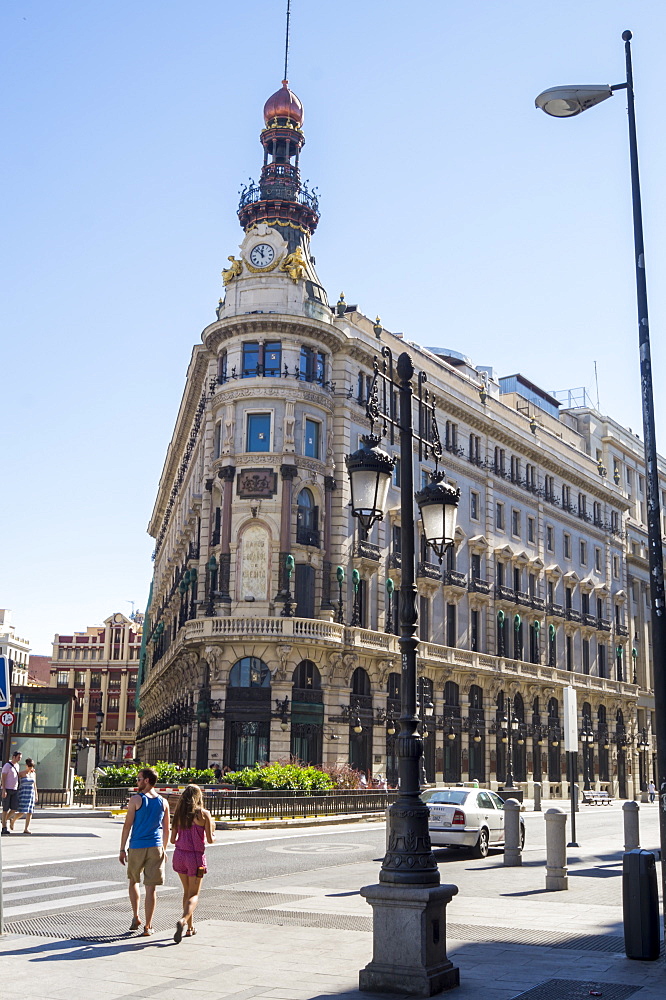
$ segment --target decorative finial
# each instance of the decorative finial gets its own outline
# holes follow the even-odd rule
[[[344,295],[341,291],[339,299],[336,305],[336,313],[339,318],[345,315],[346,309],[346,304]]]
[[[381,324],[381,320],[379,316],[377,316],[374,323],[373,328],[375,335],[377,339],[381,339],[381,335],[383,330],[383,328]]]
[[[536,419],[534,415],[530,418],[530,429],[535,436],[537,431],[538,425]]]
[[[629,30],[625,30],[622,35],[622,39],[626,42],[630,41],[631,40],[633,36],[631,31]]]

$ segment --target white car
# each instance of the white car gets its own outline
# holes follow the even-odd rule
[[[502,846],[504,841],[504,802],[495,792],[486,789],[465,787],[434,788],[424,793],[423,798],[429,809],[429,830],[432,846],[472,848],[477,857],[486,858],[489,847]],[[521,845],[525,840],[524,822],[521,815]]]

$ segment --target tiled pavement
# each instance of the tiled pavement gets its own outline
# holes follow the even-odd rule
[[[201,908],[198,936],[174,946],[172,940],[173,927],[158,931],[154,938],[129,937],[90,942],[13,934],[1,939],[3,982],[24,1000],[94,1000],[101,998],[154,997],[158,1000],[261,997],[267,1000],[308,1000],[316,998],[358,999],[358,972],[371,958],[370,910],[356,889],[377,879],[378,864],[351,863],[341,866],[231,885],[218,892],[215,906]],[[607,841],[587,842],[584,851],[570,851],[569,891],[549,894],[544,889],[543,851],[535,836],[520,868],[504,869],[501,854],[482,861],[441,864],[442,880],[454,880],[461,890],[448,908],[448,953],[453,962],[460,967],[461,987],[450,995],[458,1000],[507,1000],[551,979],[576,980],[575,996],[587,997],[593,986],[609,997],[611,983],[634,986],[636,1000],[663,1000],[666,995],[666,962],[630,962],[622,951],[621,852],[607,850]],[[166,928],[173,904],[166,893],[158,904],[158,927]],[[118,921],[114,905],[107,918]],[[93,923],[103,915],[90,912]]]

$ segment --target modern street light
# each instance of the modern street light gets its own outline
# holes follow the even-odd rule
[[[627,90],[627,99],[637,301],[642,408],[646,475],[648,541],[652,620],[652,646],[658,780],[660,784],[666,780],[666,605],[665,601],[658,460],[656,440],[644,246],[631,48],[632,31],[626,30],[622,35],[625,47],[626,82],[610,86],[555,88],[544,92],[536,98],[536,106],[554,117],[571,117],[599,103],[619,90]],[[662,889],[666,899],[666,810],[659,809]]]
[[[392,355],[387,346],[382,347],[382,369],[375,359],[373,380],[365,409],[371,424],[371,433],[362,439],[363,447],[345,459],[351,481],[352,511],[367,532],[384,515],[395,459],[379,447],[381,439],[373,433],[377,422],[385,435],[399,429],[401,481],[400,490],[401,527],[400,646],[402,667],[400,732],[396,739],[400,794],[389,810],[389,834],[378,885],[361,889],[374,911],[374,960],[359,974],[360,989],[403,991],[407,966],[413,991],[427,996],[458,984],[459,972],[446,957],[445,924],[445,907],[457,889],[440,885],[439,870],[432,851],[428,826],[429,811],[421,799],[419,776],[424,738],[418,733],[417,698],[417,590],[415,584],[415,499],[420,508],[426,543],[433,547],[440,559],[453,538],[460,491],[444,482],[436,472],[433,481],[415,495],[413,483],[414,446],[417,442],[420,462],[432,457],[437,465],[443,451],[437,428],[434,400],[422,389],[427,377],[423,371],[417,375],[418,434],[413,431],[414,367],[406,351],[398,357],[395,381]],[[395,415],[393,401],[396,389],[399,397],[399,419]],[[382,385],[382,410],[379,405],[378,382]]]

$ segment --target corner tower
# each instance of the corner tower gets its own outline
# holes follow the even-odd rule
[[[264,156],[259,182],[252,181],[242,189],[238,212],[239,221],[247,237],[252,232],[267,232],[261,226],[273,229],[286,244],[286,253],[302,257],[307,296],[327,304],[326,294],[315,271],[313,258],[310,251],[310,238],[319,223],[319,207],[316,189],[311,190],[301,181],[299,163],[305,140],[303,129],[304,112],[302,103],[290,89],[285,78],[280,89],[267,100],[264,106],[264,118],[265,126],[260,135]],[[263,259],[259,249],[250,264],[259,271],[268,266],[269,250]]]

